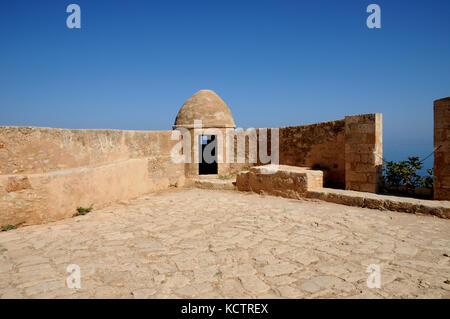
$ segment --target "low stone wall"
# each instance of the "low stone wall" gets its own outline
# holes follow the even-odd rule
[[[279,148],[280,164],[303,167],[308,167],[320,169],[324,172],[324,184],[331,187],[341,188],[345,188],[345,120],[338,120],[336,121],[324,122],[310,125],[283,127],[279,128]]]
[[[440,200],[450,200],[450,97],[445,98],[434,101],[434,146],[435,150],[434,157],[434,198]]]
[[[345,119],[308,125],[284,127],[279,128],[279,165],[306,167],[323,171],[324,186],[328,187],[377,193],[381,181],[382,173],[382,114],[364,114],[363,115],[347,116]],[[257,165],[264,165],[258,161]],[[267,135],[270,136],[270,128]],[[270,143],[268,143],[270,153]]]
[[[278,128],[279,148],[279,164],[284,165],[315,168],[324,172],[324,185],[341,188],[345,188],[345,119],[308,125],[284,127]],[[269,164],[261,161],[260,150],[260,137],[265,135],[265,143],[267,143],[267,154],[263,154],[270,156],[272,153],[272,128],[259,128],[252,130],[234,130],[234,136],[232,141],[234,149],[233,162],[230,164],[223,164],[219,165],[219,176],[222,165],[222,173],[226,173],[230,175],[235,175],[241,171],[250,169],[250,167]],[[238,163],[238,143],[245,143],[245,147],[243,155],[245,163]],[[252,149],[255,156],[255,162],[251,162],[250,149]],[[254,143],[250,142],[249,136],[252,136]],[[265,145],[262,150],[266,150]]]
[[[322,188],[323,182],[323,172],[306,168],[282,165],[266,165],[262,166],[253,167],[248,171],[242,172],[237,175],[236,182],[237,189],[241,191],[250,191],[289,198],[298,199],[306,197],[308,191]]]
[[[324,171],[324,184],[331,187],[345,188],[345,120],[332,121],[308,125],[282,127],[278,128],[279,146],[279,164],[284,165],[302,167],[308,167]],[[249,139],[247,135],[245,139],[246,146],[245,151],[245,163],[236,163],[237,156],[235,152],[234,158],[236,162],[230,165],[230,174],[236,174],[243,170],[248,170],[253,166],[267,165],[261,161],[259,153],[260,147],[259,143],[261,131],[267,136],[266,140],[267,146],[267,155],[271,155],[272,151],[271,138],[272,128],[260,128],[255,130],[257,143],[253,146],[257,150],[256,163],[249,162]],[[237,137],[234,140],[234,148],[237,149]]]
[[[37,224],[56,220],[72,216],[78,206],[99,208],[117,201],[130,199],[146,193],[167,188],[171,185],[184,186],[184,164],[173,164],[170,157],[170,150],[176,141],[171,141],[171,131],[132,131],[110,130],[75,130],[29,127],[0,127],[0,225],[23,223],[28,224]]]
[[[446,219],[450,219],[450,202],[446,201],[436,201],[394,196],[390,195],[383,195],[364,192],[323,188],[309,191],[308,194],[308,198],[317,199],[338,204],[374,209],[394,211],[413,214],[417,214],[430,215]]]
[[[279,165],[267,165],[265,166],[252,167],[249,171],[242,172],[237,175],[236,182],[237,190],[296,199],[316,199],[343,205],[360,207],[374,209],[394,211],[415,214],[433,215],[442,218],[450,219],[450,201],[435,201],[376,194],[364,192],[325,188],[322,188],[322,172],[298,167]]]

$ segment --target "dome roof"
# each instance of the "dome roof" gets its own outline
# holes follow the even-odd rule
[[[210,90],[200,90],[188,99],[182,106],[177,115],[173,128],[175,129],[179,127],[190,128],[194,128],[194,120],[202,120],[202,128],[212,128],[210,127],[219,128],[235,128],[235,124],[230,110],[224,101],[214,92]]]

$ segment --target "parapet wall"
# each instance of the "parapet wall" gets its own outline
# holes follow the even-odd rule
[[[279,148],[279,164],[300,167],[308,167],[323,171],[324,175],[324,184],[330,187],[345,188],[345,120],[338,120],[336,121],[325,122],[308,125],[283,127],[278,128]],[[245,137],[245,163],[237,163],[237,151],[234,155],[234,163],[230,165],[230,173],[234,175],[253,166],[264,165],[269,163],[261,162],[261,158],[259,153],[261,149],[260,140],[261,135],[266,136],[267,150],[268,155],[272,155],[271,135],[273,129],[269,128],[265,129],[255,129],[256,143],[255,151],[257,160],[255,163],[249,163],[249,149],[250,149],[248,136]],[[234,141],[234,149],[237,150],[237,139],[235,136]],[[263,144],[262,149],[266,149]]]
[[[303,167],[322,170],[324,174],[324,186],[328,187],[376,193],[380,184],[382,175],[382,114],[364,114],[362,115],[346,116],[345,119],[302,126],[283,127],[279,128],[279,152],[280,164]]]
[[[310,167],[314,169],[318,169],[324,171],[324,184],[330,187],[345,188],[345,120],[338,120],[336,121],[324,122],[310,125],[283,127],[279,128],[279,158],[280,164],[303,167]]]
[[[78,206],[99,208],[112,203],[137,197],[143,194],[175,186],[184,186],[186,177],[197,171],[198,164],[192,164],[192,171],[186,170],[188,164],[172,162],[171,152],[179,140],[172,140],[172,131],[79,130],[29,127],[0,127],[0,225],[23,223],[35,224],[53,221],[72,216]],[[279,164],[311,168],[322,171],[325,186],[372,192],[376,192],[379,180],[382,151],[381,132],[381,114],[367,114],[347,117],[341,120],[302,126],[281,127],[278,132],[279,140]],[[219,170],[219,175],[234,174],[256,165],[262,165],[259,154],[257,163],[249,163],[249,144],[247,139],[244,163],[236,163],[237,151],[234,155],[235,163],[224,163]],[[271,155],[271,129],[256,129],[257,138],[254,146],[258,149],[262,132],[267,131],[267,155]],[[238,140],[234,137],[235,146]]]
[[[435,150],[434,159],[434,198],[441,200],[450,200],[450,97],[445,98],[434,101],[434,146]]]
[[[184,169],[182,164],[174,164],[170,157],[170,150],[176,142],[171,140],[171,131],[133,131],[111,130],[79,130],[27,127],[0,127],[0,225],[23,223],[34,224],[52,221],[72,216],[78,206],[88,207],[92,204],[97,208],[119,201],[133,198],[146,193],[167,188],[171,185],[184,185]]]

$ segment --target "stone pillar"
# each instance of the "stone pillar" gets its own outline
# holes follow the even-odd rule
[[[364,115],[345,116],[345,189],[351,190],[376,193],[380,184],[382,176],[382,114],[362,114]]]
[[[434,101],[434,146],[435,150],[434,157],[434,199],[446,200],[450,200],[450,97],[445,98]]]

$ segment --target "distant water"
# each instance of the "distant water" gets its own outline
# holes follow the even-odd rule
[[[406,160],[410,157],[415,156],[422,160],[432,152],[434,147],[433,145],[433,141],[395,141],[391,139],[384,138],[383,145],[383,158],[388,161],[395,161]],[[426,169],[433,168],[434,155],[432,155],[424,161],[423,169],[419,173],[422,175],[427,175]]]

